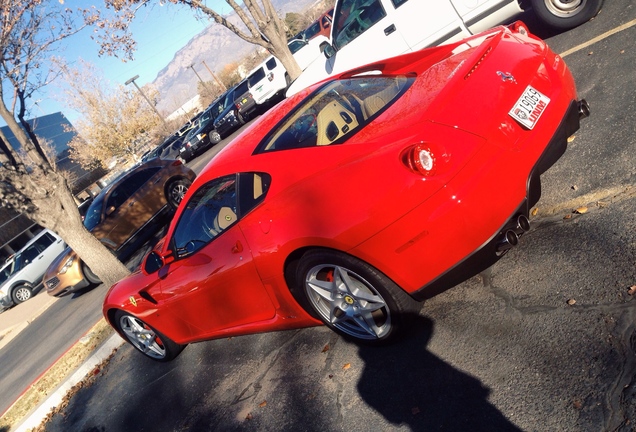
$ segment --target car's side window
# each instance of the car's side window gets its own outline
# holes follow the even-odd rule
[[[214,180],[201,187],[189,200],[175,228],[172,240],[173,245],[177,257],[186,256],[198,250],[223,232],[238,220],[237,175],[231,175]]]
[[[34,244],[25,249],[21,255],[22,264],[21,268],[27,265],[33,261],[40,253],[40,251],[36,248],[35,244]]]
[[[337,49],[340,49],[356,38],[387,15],[379,0],[346,0],[341,3],[334,17],[333,43]]]
[[[197,251],[233,225],[256,206],[263,201],[271,183],[271,176],[265,173],[248,172],[224,177],[211,181],[199,189],[189,200],[175,228],[172,240],[172,245],[178,257],[184,257]]]
[[[397,8],[402,5],[406,3],[409,0],[391,0],[393,5]]]
[[[276,66],[277,65],[276,60],[273,56],[271,59],[266,62],[266,66],[268,69],[269,70],[273,70]]]
[[[113,206],[116,210],[153,176],[161,167],[154,167],[140,171],[132,175],[125,180],[112,191],[108,199],[106,208],[109,209]]]
[[[35,241],[34,245],[36,245],[38,249],[42,252],[47,249],[50,245],[54,243],[55,239],[47,232],[45,232],[42,236]]]

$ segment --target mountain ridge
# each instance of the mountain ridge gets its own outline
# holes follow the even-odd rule
[[[239,61],[259,47],[245,41],[225,27],[212,21],[206,28],[187,42],[185,46],[176,52],[173,58],[164,68],[159,71],[155,80],[151,83],[158,91],[161,96],[157,109],[167,115],[176,111],[187,102],[197,95],[197,83],[199,79],[192,70],[191,65],[203,81],[214,81],[205,65],[211,69],[215,74],[219,73],[225,65]],[[312,0],[272,0],[272,4],[283,18],[287,12],[302,12],[316,2]],[[234,12],[225,18],[241,28],[246,28]]]

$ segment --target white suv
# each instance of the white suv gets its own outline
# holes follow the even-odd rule
[[[564,29],[574,27],[592,18],[600,10],[603,0],[572,1],[568,0],[470,0],[437,0],[433,1],[413,0],[336,0],[331,31],[331,43],[322,43],[323,56],[314,62],[292,83],[287,92],[288,97],[327,77],[370,63],[409,52],[453,42],[511,20],[523,11],[522,5],[530,5],[539,19],[549,26]]]
[[[0,305],[5,308],[28,300],[32,295],[33,289],[40,283],[45,272],[54,259],[64,251],[66,245],[60,237],[48,230],[43,230],[28,242],[26,246],[9,259],[0,272]]]
[[[247,79],[249,89],[254,101],[259,105],[267,102],[289,86],[290,80],[286,70],[280,61],[273,56],[269,56],[263,63],[251,71]],[[323,36],[320,35],[308,41],[304,39],[294,39],[288,42],[288,47],[302,71],[309,66],[313,61],[320,57],[320,45],[329,41]]]

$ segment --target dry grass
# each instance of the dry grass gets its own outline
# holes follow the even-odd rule
[[[9,430],[17,425],[64,382],[64,380],[86,361],[95,350],[115,332],[102,318],[87,334],[83,339],[69,350],[29,388],[19,398],[0,419],[0,431]]]

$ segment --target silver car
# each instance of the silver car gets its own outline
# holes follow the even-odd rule
[[[0,271],[0,305],[5,308],[25,301],[32,297],[33,289],[40,283],[45,272],[54,259],[63,252],[66,246],[62,239],[49,230],[43,230],[32,239],[25,246],[6,262]]]

